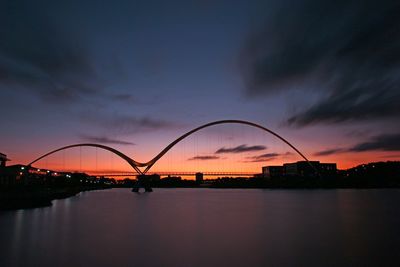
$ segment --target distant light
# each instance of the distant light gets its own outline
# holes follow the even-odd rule
[[[55,172],[54,175],[57,175],[57,172]]]
[[[38,169],[36,170],[39,172],[42,170]]]
[[[24,170],[25,168],[26,167],[21,167],[21,170]]]

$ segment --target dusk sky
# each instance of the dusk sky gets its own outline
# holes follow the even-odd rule
[[[26,163],[55,148],[75,143],[100,143],[114,147],[140,161],[148,161],[173,140],[190,129],[211,121],[226,119],[248,120],[265,126],[285,137],[311,159],[326,162],[337,162],[340,169],[368,162],[400,159],[400,1],[372,1],[368,0],[326,1],[308,0],[212,1],[208,0],[184,1],[98,1],[2,0],[0,10],[0,109],[2,116],[0,150],[13,160],[9,164]],[[213,147],[202,147],[197,159],[209,162],[243,145],[255,148],[247,150],[245,158],[274,158],[291,150],[287,147],[278,152],[271,149],[271,144],[262,142],[258,136],[253,140],[236,138],[236,142]],[[255,166],[270,164],[266,161]]]

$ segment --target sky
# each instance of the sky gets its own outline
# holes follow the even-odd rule
[[[216,0],[155,1],[36,0],[3,0],[0,5],[0,111],[3,117],[0,129],[0,152],[7,154],[13,164],[25,164],[53,149],[75,143],[99,143],[116,148],[139,161],[148,161],[178,136],[193,128],[211,121],[226,119],[248,120],[269,128],[287,139],[310,159],[337,163],[340,169],[368,162],[400,159],[400,5],[399,1],[343,0],[333,1],[301,0],[220,1]],[[239,138],[240,127],[231,131],[223,127],[217,139],[224,135],[228,142],[212,142],[213,131],[206,131],[193,154],[181,160],[188,166],[194,162],[217,166],[221,155],[241,155],[241,162],[252,161],[244,170],[251,170],[267,164],[300,159],[286,156],[293,152],[286,146],[276,152],[276,140],[248,137],[245,141]],[[240,146],[261,148],[241,151]],[[197,140],[188,138],[186,147]]]

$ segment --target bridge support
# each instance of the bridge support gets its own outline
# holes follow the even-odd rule
[[[132,188],[132,192],[139,193],[140,187],[141,186],[136,186],[136,185]],[[146,193],[147,192],[151,192],[154,190],[150,187],[143,187]]]
[[[139,193],[141,187],[143,187],[146,193],[147,192],[152,192],[153,190],[151,186],[143,186],[138,183],[136,183],[132,189],[132,193],[133,192]]]
[[[152,176],[147,176],[143,174],[139,174],[141,175],[137,175],[137,181],[133,188],[132,187],[132,192],[139,192],[140,188],[144,188],[145,192],[152,192],[153,190],[151,186],[152,178]]]

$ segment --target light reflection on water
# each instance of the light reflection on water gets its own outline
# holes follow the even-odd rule
[[[272,190],[188,189],[156,189],[153,193],[139,194],[133,193],[128,189],[114,189],[102,191],[85,192],[76,197],[55,201],[51,207],[0,213],[0,266],[383,266],[400,266],[400,256],[397,251],[400,246],[400,190]]]

